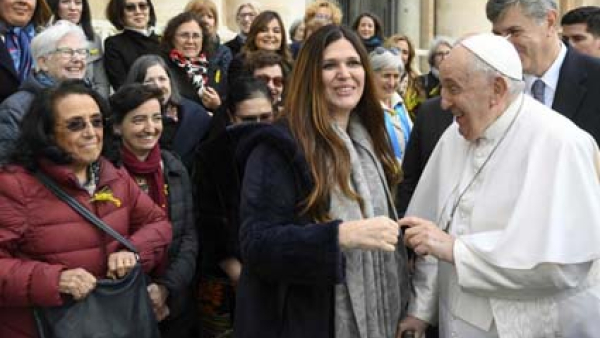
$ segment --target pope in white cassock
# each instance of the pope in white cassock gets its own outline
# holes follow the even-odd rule
[[[440,68],[443,108],[451,109],[456,121],[445,131],[428,162],[401,226],[407,226],[404,242],[418,253],[414,278],[415,296],[410,305],[409,315],[400,325],[400,331],[415,330],[418,338],[428,323],[436,323],[439,315],[440,337],[485,338],[489,337],[572,338],[600,337],[600,270],[596,262],[600,257],[600,161],[598,148],[592,137],[561,115],[523,94],[522,69],[518,54],[512,45],[503,38],[489,34],[471,36],[457,44]]]

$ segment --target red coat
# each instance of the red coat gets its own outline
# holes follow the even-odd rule
[[[0,171],[0,337],[20,338],[37,336],[33,320],[31,306],[55,306],[63,304],[58,289],[59,276],[63,270],[81,267],[97,277],[106,277],[108,254],[123,249],[120,244],[87,221],[56,197],[33,176],[21,167],[10,167]],[[142,264],[146,272],[153,270],[162,260],[172,236],[171,227],[164,213],[137,185],[128,175],[124,169],[117,169],[106,160],[101,159],[100,177],[97,192],[107,187],[121,203],[119,207],[113,202],[91,202],[90,194],[78,185],[74,174],[64,166],[43,165],[42,170],[51,177],[71,196],[132,242],[139,252]]]

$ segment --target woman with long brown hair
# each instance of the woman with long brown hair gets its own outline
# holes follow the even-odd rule
[[[229,72],[229,82],[232,83],[244,73],[244,66],[254,53],[261,50],[276,53],[283,59],[284,69],[285,74],[290,72],[292,65],[292,58],[289,50],[285,28],[282,20],[280,16],[277,12],[267,10],[260,13],[254,20],[248,33],[246,42],[240,53],[234,57],[230,65]]]
[[[400,173],[385,128],[382,108],[377,97],[372,74],[365,48],[356,34],[345,27],[329,25],[315,32],[306,42],[297,59],[288,89],[283,116],[273,127],[265,126],[242,141],[237,150],[245,164],[240,211],[241,222],[240,235],[241,256],[244,265],[238,289],[235,330],[237,337],[393,337],[409,298],[406,250],[402,243],[389,188],[399,181]]]

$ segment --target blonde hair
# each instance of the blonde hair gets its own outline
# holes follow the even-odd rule
[[[308,6],[305,11],[305,16],[304,20],[306,25],[311,19],[314,18],[319,8],[326,8],[330,9],[332,15],[331,19],[333,24],[340,25],[342,22],[343,15],[340,7],[337,2],[326,0],[317,0]]]

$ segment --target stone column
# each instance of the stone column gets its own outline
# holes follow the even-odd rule
[[[398,28],[396,33],[399,33],[407,36],[418,46],[421,39],[421,31],[420,26],[421,20],[421,5],[419,1],[405,0],[401,0],[397,2],[398,14]]]
[[[491,25],[486,17],[485,10],[486,1],[478,0],[462,0],[458,6],[456,0],[436,0],[436,28],[435,35],[442,35],[457,38],[469,33],[491,32]]]

